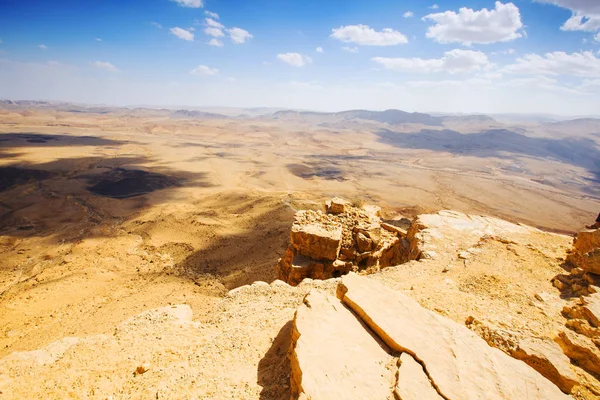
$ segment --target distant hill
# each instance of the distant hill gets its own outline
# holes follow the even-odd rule
[[[180,109],[182,110],[176,110],[170,113],[172,117],[188,118],[201,119],[227,119],[228,117],[224,115],[220,114],[206,112],[202,111]]]
[[[317,123],[336,123],[357,120],[370,121],[392,125],[399,124],[420,124],[430,126],[442,126],[444,122],[494,122],[495,120],[489,116],[481,115],[451,116],[435,116],[423,113],[411,113],[394,109],[382,111],[353,110],[331,113],[286,110],[275,112],[270,118],[280,120],[297,121]]]

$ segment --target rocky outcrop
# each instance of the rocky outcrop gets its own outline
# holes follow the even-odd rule
[[[573,248],[567,258],[567,262],[573,266],[582,269],[583,271],[595,274],[600,275],[600,229],[584,229],[577,234],[573,243]]]
[[[394,364],[394,360],[361,325],[360,321],[334,297],[313,290],[306,297],[296,312],[292,334],[291,370],[291,379],[292,397],[303,393],[307,399],[366,399],[378,400],[387,399],[390,395],[390,388],[393,384],[394,374],[392,370],[386,371],[386,364]]]
[[[290,244],[285,254],[278,262],[278,278],[292,285],[298,285],[304,278],[319,279],[326,279],[343,275],[351,271],[375,272],[381,268],[402,263],[408,260],[408,244],[405,230],[390,224],[383,224],[380,217],[380,208],[373,206],[355,207],[346,200],[335,198],[326,203],[326,212],[307,210],[301,210],[296,213],[291,231]]]
[[[354,274],[343,276],[337,294],[341,301],[321,300],[318,306],[311,306],[314,295],[307,296],[308,302],[298,310],[295,319],[295,338],[291,353],[292,361],[296,366],[292,371],[292,383],[302,397],[314,400],[336,398],[368,398],[358,383],[345,380],[346,375],[354,377],[357,365],[363,365],[359,357],[364,357],[367,365],[366,373],[373,376],[381,393],[378,398],[391,398],[391,389],[399,398],[462,399],[514,399],[526,397],[532,399],[564,399],[568,398],[552,383],[526,364],[490,347],[477,335],[465,327],[423,308],[412,299],[374,280]],[[399,357],[399,366],[395,384],[384,395],[385,377],[390,367],[384,360],[381,347],[355,348],[361,343],[367,347],[368,337],[360,333],[360,342],[355,338],[359,334],[347,332],[351,329],[367,330],[362,323],[375,334],[369,339],[374,343],[380,340],[390,354]],[[334,397],[324,395],[316,384],[320,380],[337,387]],[[309,354],[305,346],[318,346]],[[309,363],[316,367],[303,369]],[[359,320],[352,323],[351,317]]]

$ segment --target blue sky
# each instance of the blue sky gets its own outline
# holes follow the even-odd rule
[[[502,2],[473,0],[426,2],[420,1],[282,1],[168,0],[83,2],[79,1],[0,0],[0,98],[60,100],[100,104],[175,106],[271,106],[323,110],[399,108],[410,111],[471,112],[538,112],[564,114],[600,114],[600,0],[518,0]]]

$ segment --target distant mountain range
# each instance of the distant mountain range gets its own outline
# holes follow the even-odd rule
[[[245,108],[233,107],[159,107],[143,106],[121,107],[106,105],[93,105],[54,101],[18,100],[0,100],[0,108],[9,109],[38,109],[77,113],[109,114],[158,115],[166,117],[194,119],[202,119],[257,118],[317,124],[334,124],[360,122],[366,122],[393,125],[400,124],[418,124],[428,126],[440,126],[451,123],[493,123],[497,122],[514,123],[527,122],[540,123],[559,128],[563,125],[588,126],[599,123],[600,119],[588,116],[571,118],[547,115],[521,114],[461,114],[457,115],[436,113],[411,113],[395,109],[391,109],[383,111],[353,110],[337,112],[319,112],[268,107],[249,107]]]
[[[270,118],[281,120],[293,120],[305,122],[326,123],[337,123],[345,121],[358,120],[371,121],[393,125],[410,123],[431,126],[441,126],[446,122],[495,122],[494,118],[484,115],[446,116],[435,116],[423,113],[411,113],[399,110],[391,109],[383,111],[353,110],[331,113],[286,110],[275,112]]]

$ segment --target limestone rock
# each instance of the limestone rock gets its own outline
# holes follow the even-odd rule
[[[338,277],[351,271],[364,271],[368,273],[376,272],[382,268],[402,263],[408,260],[409,243],[400,233],[384,229],[381,224],[378,207],[358,208],[343,200],[333,199],[327,207],[330,213],[340,211],[343,204],[343,212],[327,214],[319,211],[301,210],[296,213],[291,231],[291,242],[285,254],[278,262],[278,278],[292,285],[296,285],[306,278],[323,280]]]
[[[565,355],[571,359],[576,361],[580,367],[591,373],[600,374],[600,349],[597,348],[591,340],[584,336],[579,335],[573,332],[566,330],[567,331],[560,332],[556,340],[561,347]]]
[[[327,212],[333,214],[338,214],[345,213],[350,206],[352,206],[350,202],[344,199],[338,197],[334,197],[331,201],[328,202],[327,207]]]
[[[586,318],[593,327],[600,328],[600,294],[596,293],[584,298],[584,304],[581,308]]]
[[[596,248],[600,248],[600,229],[584,229],[579,232],[574,240],[573,246],[575,250],[579,253],[583,254],[587,253]]]
[[[574,253],[569,255],[568,260],[574,265],[580,268],[584,271],[598,275],[600,275],[600,248],[596,248],[586,253]]]
[[[558,345],[554,342],[531,339],[520,340],[517,349],[510,354],[515,358],[523,361],[559,387],[564,393],[570,393],[572,387],[578,383],[577,376],[570,366],[570,362],[569,358],[565,356]]]
[[[335,260],[338,256],[342,241],[342,229],[341,225],[333,226],[327,226],[323,224],[313,223],[305,225],[293,225],[291,232],[291,245],[296,249],[298,253],[316,260]]]
[[[366,399],[378,400],[390,398],[394,377],[392,371],[386,371],[386,365],[394,361],[361,324],[359,320],[336,298],[313,290],[306,297],[303,304],[298,308],[294,320],[290,358],[291,364],[291,384],[293,394],[310,400],[331,399]]]
[[[441,400],[443,399],[432,385],[428,377],[423,368],[419,363],[415,361],[413,357],[407,353],[403,353],[400,358],[400,363],[397,382],[394,391],[397,397],[402,400]]]
[[[338,290],[338,295],[342,300],[347,305],[394,351],[408,352],[421,362],[432,382],[444,398],[459,399],[513,399],[522,398],[525,392],[530,399],[565,399],[569,398],[553,384],[523,362],[514,359],[497,349],[491,348],[482,339],[465,327],[425,309],[412,299],[377,282],[354,274],[344,276]]]

